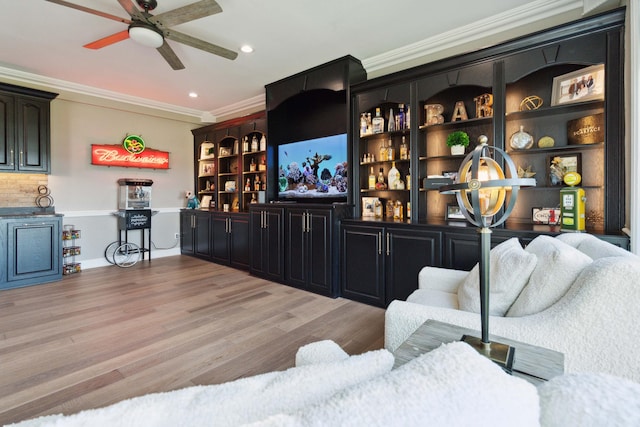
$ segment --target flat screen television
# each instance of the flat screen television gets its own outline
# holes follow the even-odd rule
[[[278,199],[283,201],[294,200],[325,202],[343,201],[347,199],[348,186],[347,135],[343,133],[329,136],[285,143],[278,145]]]

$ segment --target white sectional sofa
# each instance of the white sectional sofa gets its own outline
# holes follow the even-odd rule
[[[144,395],[101,408],[70,415],[52,415],[18,423],[12,427],[62,427],[85,426],[99,427],[252,426],[403,426],[540,426],[640,426],[640,384],[604,374],[576,374],[557,377],[537,388],[527,381],[511,376],[466,344],[459,342],[444,345],[393,370],[393,355],[385,349],[349,357],[333,341],[320,341],[300,348],[296,357],[296,367],[280,372],[271,372],[222,384],[191,387],[169,392]]]
[[[539,236],[524,249],[513,245],[515,239],[496,246],[491,252],[491,299],[490,334],[500,336],[562,352],[565,356],[565,373],[596,372],[613,374],[640,382],[640,307],[640,257],[588,234],[567,233],[555,237]],[[431,319],[479,330],[480,324],[477,283],[477,267],[470,272],[426,267],[419,274],[419,288],[404,301],[394,300],[386,310],[385,333],[385,347],[393,351],[426,320]]]

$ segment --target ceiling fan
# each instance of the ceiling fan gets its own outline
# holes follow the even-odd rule
[[[111,35],[87,44],[83,46],[92,49],[99,49],[130,38],[137,42],[146,46],[157,48],[158,51],[174,70],[184,69],[184,66],[166,40],[168,39],[232,60],[237,57],[237,53],[227,49],[170,29],[170,27],[222,12],[222,9],[215,0],[203,0],[166,12],[154,16],[150,12],[157,7],[157,0],[135,0],[140,9],[134,5],[133,0],[117,0],[132,19],[123,18],[63,0],[46,0],[53,3],[121,22],[129,25],[128,29]]]

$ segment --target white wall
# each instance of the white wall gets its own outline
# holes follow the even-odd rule
[[[82,249],[82,254],[76,257],[84,269],[107,264],[103,256],[105,247],[118,238],[117,217],[111,214],[117,210],[118,178],[145,178],[153,180],[152,193],[152,209],[160,211],[152,218],[152,241],[159,249],[152,247],[152,258],[179,254],[179,243],[173,235],[179,232],[179,209],[185,206],[184,191],[193,187],[193,139],[190,130],[200,126],[183,120],[128,105],[69,95],[63,93],[51,103],[51,174],[49,178],[49,187],[54,198],[56,211],[65,215],[63,224],[72,224],[83,233],[78,243]],[[170,170],[96,166],[91,164],[91,144],[120,144],[127,134],[141,135],[149,148],[170,152]],[[129,240],[140,244],[140,231],[131,231]]]

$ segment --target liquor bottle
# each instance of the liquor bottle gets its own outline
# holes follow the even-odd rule
[[[385,190],[387,187],[385,183],[384,177],[383,168],[380,168],[378,176],[378,179],[376,184],[375,187],[378,190]]]
[[[387,200],[386,205],[386,218],[391,219],[393,219],[394,215],[394,204],[391,200]]]
[[[249,137],[245,136],[243,142],[243,149],[242,147],[243,152],[249,152],[249,143],[248,138]]]
[[[260,191],[261,186],[261,182],[260,181],[259,176],[256,175],[254,181],[254,191]]]
[[[370,168],[370,173],[368,183],[368,188],[371,189],[375,189],[376,180],[376,176],[375,176],[373,167]]]
[[[371,113],[367,113],[367,129],[366,133],[369,134],[373,133],[372,128],[372,122]]]
[[[409,202],[407,202],[406,214],[408,219],[412,218],[411,217],[411,203]]]
[[[408,129],[410,128],[411,115],[410,112],[410,105],[407,105],[407,107],[405,115],[405,128]]]
[[[388,123],[388,131],[391,132],[395,131],[396,129],[395,124],[396,126],[396,122],[394,116],[393,109],[391,108],[389,112]]]
[[[411,180],[410,169],[409,169],[406,176],[406,189],[409,190],[411,189]]]
[[[392,140],[390,138],[388,143],[387,150],[387,160],[394,160],[395,158],[395,149],[393,146]]]
[[[402,141],[400,149],[400,159],[403,160],[407,160],[408,158],[408,147],[406,143],[405,136],[402,136]]]
[[[251,142],[251,151],[253,152],[258,151],[258,140],[256,136],[254,135]]]
[[[366,113],[362,113],[360,119],[360,136],[363,136],[367,134],[367,131],[368,127],[367,122]]]
[[[380,199],[376,199],[374,203],[374,217],[377,218],[382,218],[383,214],[382,210],[383,212],[382,203],[378,200]]]
[[[375,116],[372,120],[372,131],[375,135],[375,133],[380,133],[384,132],[384,119],[381,115],[380,112],[380,108],[376,108],[376,114]]]
[[[403,218],[403,203],[398,200],[394,203],[394,208],[393,219],[400,220],[404,219]]]
[[[260,140],[259,147],[260,151],[266,151],[266,136],[263,134]]]
[[[395,165],[395,161],[392,161],[392,166],[388,173],[388,178],[387,180],[389,189],[397,189],[397,183],[400,178],[400,174],[398,170]]]
[[[245,191],[251,191],[251,189],[250,178],[247,178],[245,186]]]
[[[399,111],[397,116],[396,117],[397,123],[397,127],[396,125],[397,130],[402,130],[406,129],[405,124],[405,119],[404,104],[399,104]]]
[[[387,148],[384,139],[381,143],[381,145],[379,151],[379,159],[382,161],[386,160],[388,156],[387,152]]]

